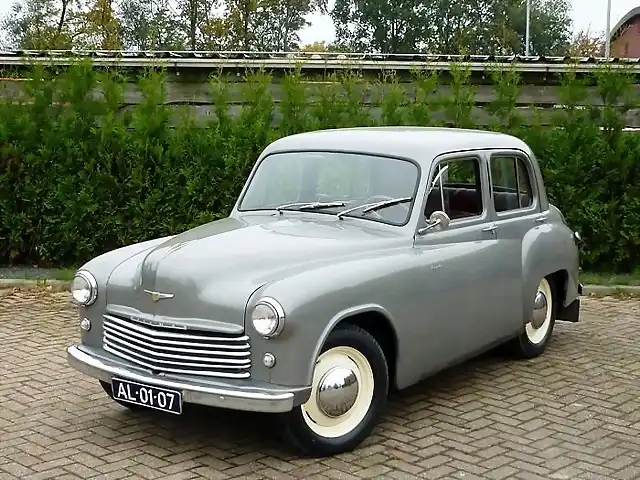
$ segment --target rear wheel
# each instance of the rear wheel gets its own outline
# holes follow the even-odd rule
[[[516,338],[511,343],[512,348],[518,356],[525,358],[533,358],[543,353],[551,337],[555,323],[557,296],[553,284],[549,278],[543,278],[540,282],[535,295],[534,302],[534,307],[529,322],[525,325],[522,333]]]
[[[354,325],[346,324],[336,328],[329,336],[316,362],[313,375],[311,396],[307,402],[282,416],[285,435],[290,442],[302,452],[311,456],[324,456],[333,455],[353,450],[369,435],[383,413],[386,406],[389,383],[388,366],[382,349],[374,337],[361,328]]]

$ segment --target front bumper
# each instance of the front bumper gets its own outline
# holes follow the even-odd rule
[[[142,383],[181,391],[183,402],[230,409],[271,413],[277,413],[290,411],[296,406],[305,402],[310,393],[310,388],[303,388],[286,390],[282,388],[270,390],[264,388],[227,386],[213,386],[173,379],[159,377],[137,368],[130,368],[111,360],[84,351],[77,345],[73,345],[67,348],[67,361],[71,367],[89,376],[109,383],[112,377],[118,377]]]

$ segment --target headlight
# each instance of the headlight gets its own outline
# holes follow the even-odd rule
[[[266,297],[259,300],[254,308],[251,316],[254,329],[263,337],[270,338],[279,335],[284,327],[285,312],[281,304],[272,298]]]
[[[71,285],[71,290],[73,298],[77,303],[83,306],[88,306],[92,304],[96,301],[98,293],[97,282],[94,276],[89,271],[81,270],[76,273]]]

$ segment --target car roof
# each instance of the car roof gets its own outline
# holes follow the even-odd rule
[[[439,154],[464,150],[494,148],[518,149],[530,154],[530,150],[526,143],[516,137],[498,132],[455,128],[400,126],[390,126],[386,127],[358,127],[312,131],[283,137],[270,144],[263,153],[265,155],[278,152],[297,150],[340,150],[410,158],[421,163],[429,163]]]

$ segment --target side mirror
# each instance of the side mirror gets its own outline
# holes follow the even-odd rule
[[[433,229],[438,228],[438,230],[442,230],[446,229],[449,225],[450,219],[446,213],[442,211],[434,211],[430,216],[428,222],[426,226],[418,230],[418,234],[422,235],[429,231]]]

